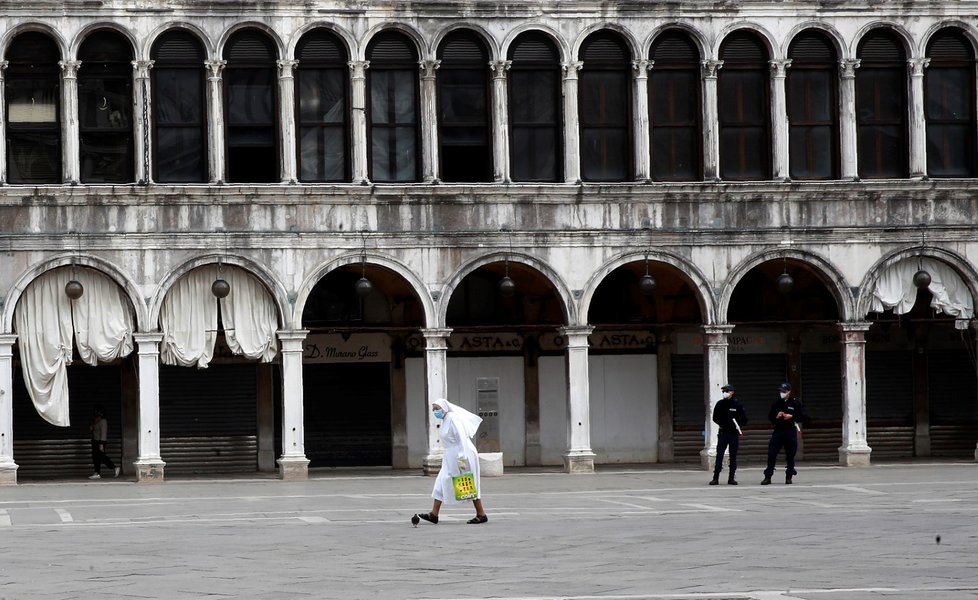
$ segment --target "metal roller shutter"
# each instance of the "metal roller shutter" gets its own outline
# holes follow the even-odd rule
[[[867,441],[873,451],[873,456],[883,458],[912,457],[914,452],[913,368],[911,351],[874,351],[868,348],[866,358]]]
[[[671,358],[672,366],[671,370],[673,383],[674,457],[676,461],[686,461],[699,460],[699,454],[704,446],[702,434],[704,422],[704,357],[699,354],[673,354]]]
[[[841,426],[843,410],[841,356],[839,352],[801,353],[801,396],[809,422],[805,425],[801,443],[803,448],[804,459],[836,459],[842,440]]]
[[[928,354],[928,375],[930,418],[931,450],[933,456],[963,457],[973,457],[976,446],[976,433],[978,429],[978,394],[975,387],[976,371],[974,360],[963,347],[959,350],[934,350]]]
[[[786,380],[787,358],[786,354],[739,354],[728,356],[728,380],[736,389],[736,394],[744,406],[749,420],[738,456],[739,459],[766,459],[771,426],[767,419],[767,413],[771,403],[777,398],[777,388],[780,383]]]

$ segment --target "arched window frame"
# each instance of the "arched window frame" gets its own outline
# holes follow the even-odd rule
[[[583,65],[579,75],[578,92],[581,168],[582,181],[594,182],[621,182],[633,179],[633,139],[631,55],[627,43],[614,31],[603,30],[591,34],[582,43],[579,55]]]
[[[493,149],[492,144],[490,83],[488,66],[490,55],[482,38],[474,32],[466,30],[457,30],[448,35],[439,45],[437,56],[440,61],[437,80],[439,147],[440,177],[444,182],[490,182],[493,178]],[[478,54],[472,49],[447,52],[453,44],[459,45],[463,42],[468,42],[478,48]]]
[[[718,73],[718,98],[720,165],[720,179],[734,181],[753,181],[770,179],[772,175],[772,150],[770,94],[769,53],[765,45],[757,35],[748,31],[737,31],[727,37],[721,45],[719,56],[723,64]],[[747,43],[754,45],[755,49],[748,49],[741,46]],[[748,56],[755,50],[757,56]]]
[[[787,57],[792,61],[786,75],[786,98],[789,127],[789,173],[792,180],[823,180],[838,179],[841,167],[840,156],[840,147],[838,54],[830,39],[823,33],[816,30],[800,32],[791,42]]]
[[[340,37],[326,29],[316,29],[305,34],[296,47],[297,68],[295,72],[296,82],[297,160],[300,182],[342,182],[351,180],[351,143],[350,114],[351,98],[348,50]],[[309,44],[319,44],[314,49]]]
[[[924,99],[926,127],[928,175],[935,178],[954,177],[974,177],[978,171],[976,145],[975,53],[972,44],[960,29],[948,28],[935,34],[928,43],[926,56],[931,60],[924,74]],[[935,48],[939,44],[948,45],[945,41],[956,42],[957,48],[946,47],[940,51]]]
[[[650,52],[650,60],[653,64],[648,76],[651,165],[652,179],[656,181],[697,181],[703,179],[702,81],[699,49],[689,35],[679,30],[671,30],[661,33],[653,43]],[[670,48],[674,44],[682,44],[686,48]]]
[[[4,116],[6,144],[7,184],[53,184],[62,182],[61,81],[59,64],[60,51],[53,38],[41,32],[29,31],[15,36],[6,52],[8,63],[4,78],[4,96],[6,104]]]
[[[382,183],[407,183],[419,181],[422,158],[420,131],[420,91],[418,55],[416,46],[407,36],[395,31],[384,31],[373,38],[368,46],[366,55],[370,66],[367,72],[368,140],[369,177],[372,181]],[[386,57],[377,54],[377,47],[387,43],[396,56]],[[397,50],[392,47],[393,42],[403,44],[403,49]]]
[[[160,183],[195,183],[206,182],[208,177],[208,147],[206,94],[205,49],[200,40],[190,32],[178,29],[164,33],[154,42],[150,55],[155,64],[150,72],[152,78],[153,134],[153,180]]]
[[[857,156],[859,177],[863,179],[909,178],[909,99],[908,66],[904,44],[896,34],[884,27],[870,32],[860,41],[857,50],[860,66],[855,72],[856,92]],[[867,53],[866,44],[876,44],[879,48],[873,48]],[[891,48],[884,48],[884,44],[890,44]]]
[[[563,180],[563,112],[560,56],[557,46],[551,38],[542,33],[533,31],[521,34],[511,45],[508,54],[511,65],[509,73],[508,102],[510,129],[510,152],[511,178],[515,181],[538,182],[558,182]],[[544,44],[549,55],[545,57],[541,47],[529,57],[521,56],[521,44]],[[547,102],[551,105],[548,111],[532,110],[542,102]],[[548,80],[549,88],[543,84],[542,80]]]

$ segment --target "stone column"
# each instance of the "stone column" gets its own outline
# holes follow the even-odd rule
[[[280,478],[284,480],[303,480],[308,478],[308,469],[309,461],[304,454],[304,416],[303,363],[304,341],[308,334],[307,330],[278,331],[278,336],[281,343],[282,367],[282,445],[282,454],[278,461]]]
[[[279,82],[281,142],[280,158],[282,169],[281,182],[287,184],[297,184],[297,143],[296,136],[294,68],[298,65],[299,60],[276,60],[279,70]]]
[[[568,326],[558,330],[567,343],[568,450],[564,457],[565,471],[569,473],[593,473],[595,455],[590,448],[589,379],[588,350],[589,346],[588,336],[594,329],[589,326]]]
[[[657,343],[658,414],[658,463],[670,463],[675,461],[674,427],[672,364],[672,343],[668,333],[663,333]]]
[[[6,142],[6,135],[0,135],[0,185],[7,184],[7,165]],[[6,107],[5,92],[5,70],[9,65],[8,61],[0,61],[0,107]],[[5,131],[7,127],[5,119],[6,111],[0,109],[0,121],[1,129]]]
[[[860,65],[860,60],[856,59],[840,60],[840,143],[841,175],[844,180],[858,180],[857,144],[857,133],[855,107],[855,71]]]
[[[501,61],[491,61],[489,64],[492,75],[492,125],[494,165],[493,176],[496,183],[510,183],[509,141],[508,100],[506,72],[510,69],[512,61],[503,60]]]
[[[423,469],[425,474],[436,474],[440,468],[443,452],[439,435],[437,420],[433,418],[430,408],[432,404],[443,398],[447,398],[447,345],[451,329],[422,329],[421,332],[425,339],[425,384],[426,400],[425,407],[427,438],[427,453],[423,460]]]
[[[773,179],[783,181],[790,180],[789,158],[788,119],[786,101],[786,70],[792,63],[791,59],[769,60],[771,71],[771,86],[772,108],[771,106],[773,161]]]
[[[366,79],[365,72],[369,65],[369,61],[351,61],[347,63],[351,71],[351,92],[352,136],[352,179],[354,183],[368,184],[368,144],[366,118]]]
[[[704,404],[705,408],[704,430],[704,448],[701,452],[701,466],[706,470],[712,471],[716,462],[717,427],[712,420],[712,413],[716,402],[720,399],[722,386],[727,383],[728,371],[727,351],[728,347],[727,337],[735,327],[731,325],[703,325],[704,334],[705,390]]]
[[[78,119],[78,99],[77,76],[82,61],[59,61],[62,71],[63,94],[62,117],[63,171],[63,179],[65,183],[76,184],[80,182],[79,126]]]
[[[634,73],[634,104],[633,127],[635,138],[634,150],[635,154],[635,181],[646,182],[651,179],[650,134],[648,85],[648,70],[653,67],[654,61],[648,60],[633,60],[632,64]]]
[[[924,102],[924,70],[930,63],[931,58],[916,58],[908,60],[911,81],[910,96],[910,178],[927,178],[927,159],[926,126]]]
[[[135,178],[138,184],[145,185],[152,182],[151,168],[152,152],[150,139],[151,125],[151,101],[150,92],[151,86],[150,73],[155,61],[149,60],[131,62],[134,69],[134,99],[135,113],[133,117],[135,160]]]
[[[700,62],[703,82],[703,149],[704,179],[708,181],[719,181],[719,136],[718,93],[717,73],[722,66],[724,61],[714,60],[704,60]]]
[[[137,345],[138,365],[139,410],[138,421],[138,456],[134,464],[138,483],[163,483],[165,465],[160,452],[159,370],[159,346],[164,334],[157,332],[148,333],[135,333],[133,337]]]
[[[578,73],[584,65],[582,61],[573,61],[562,65],[563,80],[564,148],[565,182],[581,184],[580,160],[580,140],[578,98]]]
[[[209,139],[208,150],[209,183],[224,183],[225,177],[224,106],[222,88],[222,72],[228,62],[224,60],[209,60],[204,62],[208,73],[207,104],[209,119],[207,130]]]
[[[871,324],[863,322],[845,322],[838,325],[841,334],[843,346],[842,361],[843,387],[843,433],[842,445],[839,449],[839,458],[841,466],[869,466],[871,450],[866,441],[865,342],[865,334]]]
[[[13,346],[17,338],[16,335],[5,334],[0,336],[0,485],[13,485],[17,483],[17,473],[18,465],[14,462],[13,453],[13,430],[12,423],[13,383],[12,366]]]
[[[421,85],[421,97],[420,101],[422,154],[422,173],[423,181],[427,183],[437,182],[439,178],[438,131],[436,81],[436,72],[440,65],[441,60],[419,60]]]

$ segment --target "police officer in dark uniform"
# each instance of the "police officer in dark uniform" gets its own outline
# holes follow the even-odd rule
[[[788,383],[782,383],[779,388],[780,398],[771,405],[768,416],[774,428],[768,447],[767,465],[761,485],[768,485],[772,483],[771,478],[774,473],[777,456],[784,447],[786,462],[786,484],[792,484],[792,478],[796,473],[794,460],[797,450],[797,437],[800,426],[806,419],[801,401],[791,396],[792,386]]]
[[[743,406],[735,396],[735,389],[731,384],[725,384],[721,389],[725,397],[717,402],[714,408],[712,419],[719,427],[716,460],[713,478],[708,485],[718,485],[725,452],[729,448],[730,459],[727,485],[737,485],[735,474],[737,466],[737,454],[739,447],[739,439],[742,434],[741,428],[747,423],[747,415]]]

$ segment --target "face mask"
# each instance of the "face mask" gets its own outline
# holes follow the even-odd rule
[[[433,415],[438,419],[443,419],[446,413],[442,410],[435,410],[434,412],[433,410]]]
[[[781,391],[780,396],[782,399],[786,399],[788,397],[789,393],[787,392],[782,392]]]
[[[724,392],[723,396],[726,398],[731,398],[733,395],[733,393],[731,392]]]

